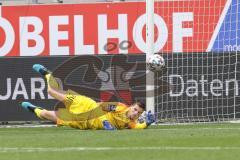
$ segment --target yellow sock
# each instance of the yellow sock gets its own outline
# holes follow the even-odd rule
[[[41,117],[41,113],[43,110],[44,109],[37,108],[33,110],[35,111],[34,112],[38,118],[43,119],[45,118]]]
[[[49,86],[54,89],[60,89],[60,86],[56,79],[50,74],[46,74],[45,77],[47,81],[48,85],[48,89],[49,87]]]
[[[46,74],[45,77],[47,81],[49,81],[51,74],[49,73],[50,74]]]

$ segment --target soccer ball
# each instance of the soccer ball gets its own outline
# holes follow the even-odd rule
[[[157,72],[162,71],[165,67],[165,61],[163,57],[158,54],[155,54],[150,57],[149,58],[147,61],[147,66],[150,71]]]

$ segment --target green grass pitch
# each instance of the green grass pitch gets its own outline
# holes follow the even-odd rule
[[[196,125],[153,126],[145,130],[129,130],[107,131],[95,131],[89,130],[83,131],[66,127],[34,128],[0,128],[0,160],[45,160],[43,159],[58,160],[78,159],[85,160],[135,160],[189,160],[237,160],[240,156],[240,124],[200,124]]]

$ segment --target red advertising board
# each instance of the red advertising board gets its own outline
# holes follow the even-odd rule
[[[41,56],[64,55],[99,54],[136,53],[144,53],[146,45],[145,42],[145,25],[146,21],[145,6],[145,2],[124,2],[122,3],[108,3],[86,4],[39,5],[13,6],[2,6],[0,9],[1,13],[0,22],[0,56]],[[219,21],[227,0],[202,0],[194,1],[184,0],[182,1],[172,1],[156,2],[155,19],[156,32],[155,39],[155,52],[205,52],[207,49],[216,27]]]

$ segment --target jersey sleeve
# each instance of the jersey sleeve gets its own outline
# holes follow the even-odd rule
[[[146,122],[140,123],[134,122],[130,122],[129,124],[129,128],[132,129],[143,129],[147,128],[147,126]]]
[[[108,112],[115,112],[117,110],[118,102],[101,102],[100,105],[103,111]]]
[[[101,102],[100,105],[103,111],[108,112],[123,112],[127,107],[128,109],[128,106],[122,103],[118,102]]]

